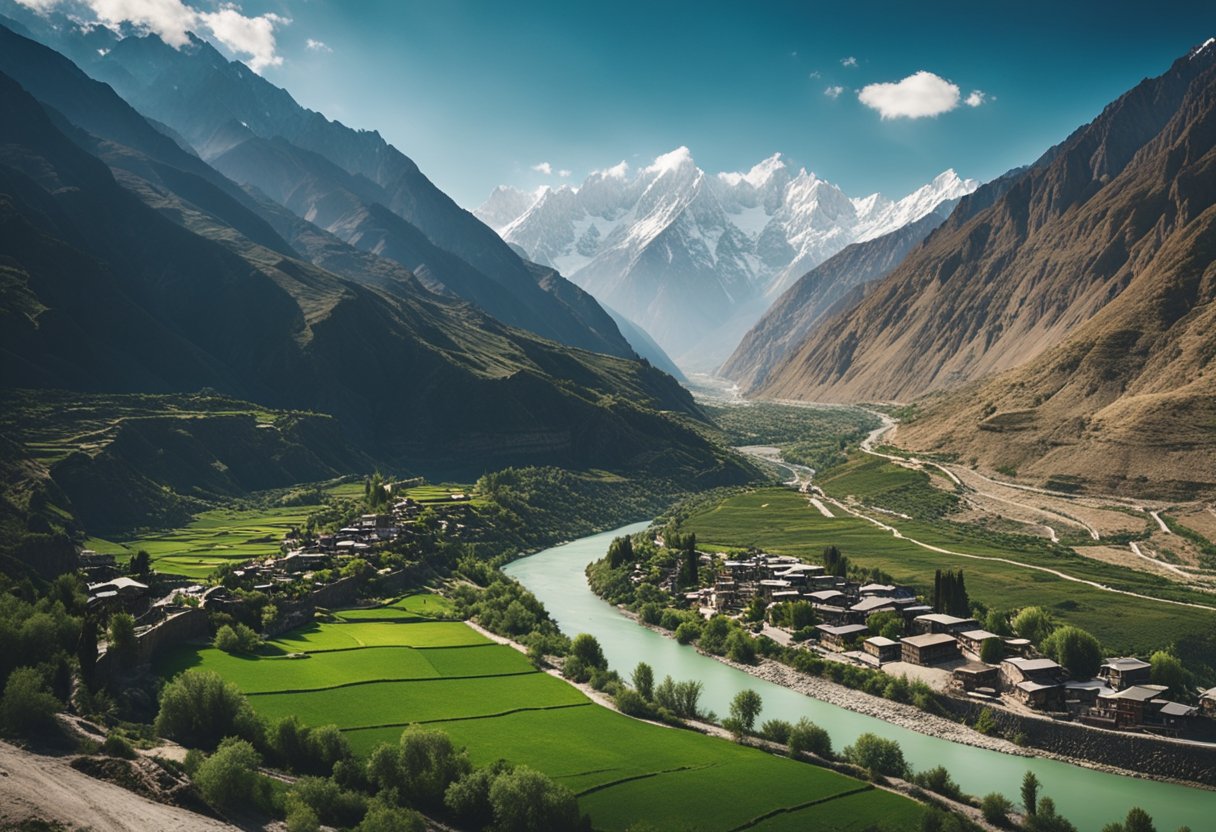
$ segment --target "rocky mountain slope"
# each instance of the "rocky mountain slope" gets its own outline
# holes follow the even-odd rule
[[[74,59],[89,75],[108,83],[143,115],[154,119],[241,185],[256,187],[301,216],[344,240],[394,259],[423,276],[430,286],[474,302],[501,321],[572,346],[630,358],[634,353],[607,314],[588,296],[569,304],[578,287],[538,283],[532,271],[496,234],[435,187],[411,160],[372,131],[356,131],[300,106],[285,90],[274,86],[239,62],[230,62],[204,41],[194,38],[181,49],[171,48],[154,35],[125,37],[98,26],[85,30],[60,12],[39,14],[7,1],[0,9],[18,21],[10,25]]]
[[[1206,52],[1179,60],[1165,75],[1142,82],[1024,172],[1002,196],[982,211],[965,210],[967,199],[947,222],[860,302],[821,326],[773,374],[761,391],[768,396],[846,400],[909,399],[930,390],[950,388],[1024,363],[1069,336],[1142,275],[1173,232],[1181,231],[1165,208],[1190,174],[1158,141],[1171,126],[1194,117],[1190,110],[1205,88],[1212,57]],[[1156,177],[1152,203],[1144,201],[1144,187],[1132,188],[1141,176]]]
[[[896,203],[877,194],[852,200],[837,187],[804,170],[792,171],[778,153],[744,173],[706,174],[683,146],[634,171],[624,163],[592,174],[579,186],[545,189],[534,195],[499,187],[477,213],[509,242],[526,250],[531,259],[553,267],[642,326],[683,367],[704,371],[716,369],[736,341],[795,279],[854,241],[876,238],[930,213],[941,204],[974,190],[977,184],[948,171]]]
[[[64,111],[41,104],[7,75],[0,75],[0,245],[4,253],[0,337],[5,387],[172,392],[208,388],[266,404],[335,414],[356,444],[381,459],[418,470],[477,473],[496,465],[520,462],[703,474],[710,478],[738,476],[738,469],[682,421],[657,411],[698,415],[689,395],[668,376],[642,363],[571,349],[503,325],[470,305],[432,294],[406,270],[381,269],[376,279],[395,282],[394,292],[344,279],[282,249],[289,243],[268,221],[253,226],[251,237],[227,219],[255,216],[208,179],[172,165],[173,150],[151,145],[149,153],[84,131],[68,119],[84,100],[108,110],[94,127],[125,122],[133,112],[107,88],[79,74],[72,89],[54,90]],[[352,271],[375,260],[316,229],[317,246]]]
[[[820,327],[762,388],[767,395],[828,399],[910,399],[927,390],[950,390],[925,403],[920,417],[899,430],[899,440],[914,449],[947,451],[989,466],[1061,486],[1185,498],[1216,491],[1216,398],[1212,372],[1216,341],[1216,50],[1210,44],[1178,59],[1163,75],[1140,83],[1023,174],[995,204],[964,221],[952,218],[861,302]]]

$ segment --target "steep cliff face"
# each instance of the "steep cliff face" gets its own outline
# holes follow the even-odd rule
[[[929,391],[948,389],[1025,364],[1072,336],[1135,283],[1160,285],[1168,269],[1161,258],[1176,245],[1202,245],[1203,237],[1191,238],[1207,204],[1216,194],[1208,179],[1212,138],[1206,107],[1212,94],[1216,48],[1181,57],[1164,75],[1145,81],[1108,106],[1100,116],[1043,157],[985,210],[958,212],[857,303],[822,323],[771,375],[758,392],[771,397],[834,400],[912,399]],[[1150,323],[1131,316],[1126,324],[1137,331]],[[1119,386],[1128,383],[1128,370],[1115,367]],[[984,188],[962,201],[984,198]]]

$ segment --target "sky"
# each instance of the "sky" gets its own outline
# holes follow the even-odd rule
[[[899,198],[947,168],[984,181],[1033,160],[1143,78],[1163,73],[1173,60],[1216,33],[1216,3],[1029,2],[941,3],[791,2],[703,3],[621,0],[608,4],[473,0],[79,0],[105,20],[140,18],[175,35],[184,28],[195,30],[291,92],[299,102],[355,128],[376,129],[464,207],[475,208],[498,183],[524,188],[580,182],[589,172],[625,161],[636,168],[682,145],[707,172],[744,170],[776,152],[858,197],[876,191]],[[20,0],[50,5],[62,0]]]

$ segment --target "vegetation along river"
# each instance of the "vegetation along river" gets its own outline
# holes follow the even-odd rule
[[[730,700],[740,690],[752,688],[763,696],[762,719],[780,718],[792,721],[804,716],[828,729],[837,750],[869,731],[898,741],[910,765],[917,771],[943,764],[965,791],[979,796],[997,790],[1016,802],[1024,771],[1032,769],[1043,783],[1041,794],[1054,798],[1058,810],[1083,832],[1098,832],[1106,822],[1122,819],[1130,807],[1137,804],[1151,814],[1159,831],[1170,832],[1186,824],[1195,832],[1216,829],[1216,792],[1101,772],[1048,759],[1014,756],[928,736],[803,695],[744,673],[637,624],[591,592],[583,572],[587,564],[603,556],[613,537],[642,531],[649,524],[639,523],[554,547],[509,564],[504,571],[536,594],[566,634],[589,633],[597,637],[612,667],[626,677],[639,660],[651,664],[658,678],[699,679],[704,685],[702,705],[720,715],[728,713]]]

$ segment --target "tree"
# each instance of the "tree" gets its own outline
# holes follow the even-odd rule
[[[168,683],[162,691],[160,709],[155,722],[155,730],[161,736],[176,740],[189,747],[213,748],[225,737],[243,737],[251,740],[258,736],[259,725],[255,715],[247,700],[234,683],[227,682],[215,672],[191,668]]]
[[[796,601],[787,606],[788,624],[791,630],[796,631],[813,626],[818,622],[812,603],[805,601]]]
[[[368,809],[363,819],[355,829],[355,832],[425,832],[427,826],[419,814],[411,810],[391,805],[379,800],[374,800],[369,803]]]
[[[639,662],[635,668],[632,675],[632,682],[635,689],[645,700],[649,701],[653,699],[654,695],[654,672],[650,665],[644,662]]]
[[[140,549],[131,557],[128,567],[129,573],[141,577],[145,577],[149,575],[151,571],[151,559],[149,554],[146,550]]]
[[[761,736],[767,740],[782,745],[787,744],[793,727],[788,721],[777,719],[766,720],[761,726],[760,731]]]
[[[591,634],[581,633],[576,636],[571,644],[570,656],[588,668],[607,669],[607,662],[598,641]]]
[[[1089,679],[1096,675],[1102,663],[1102,649],[1097,639],[1089,633],[1074,626],[1066,625],[1055,630],[1042,642],[1041,647],[1043,652],[1069,671],[1074,679]]]
[[[550,830],[577,830],[584,827],[575,795],[566,787],[555,783],[543,774],[525,766],[520,766],[496,778],[490,788],[489,799],[492,806],[495,832],[546,832]]]
[[[11,735],[32,735],[51,725],[54,714],[60,709],[60,703],[49,690],[41,674],[33,667],[20,667],[13,671],[6,682],[0,704],[0,722],[5,732]]]
[[[402,801],[421,808],[436,808],[442,806],[445,793],[449,786],[471,771],[472,766],[464,749],[458,750],[445,732],[412,726],[402,733],[394,755],[382,751],[373,769],[369,760],[368,778],[383,790],[393,789]]]
[[[872,776],[887,776],[902,777],[907,774],[908,768],[900,747],[896,741],[883,738],[871,733],[864,733],[851,745],[846,747],[843,753],[846,760],[870,772]]]
[[[511,770],[511,766],[501,759],[487,766],[476,769],[449,786],[444,797],[445,806],[464,822],[463,826],[470,829],[483,829],[493,824],[493,807],[490,801],[490,791],[495,780],[502,774]]]
[[[1164,685],[1176,693],[1186,692],[1186,673],[1181,661],[1173,654],[1163,651],[1155,651],[1150,658],[1152,683]]]
[[[742,664],[754,664],[756,659],[756,651],[753,639],[740,629],[734,629],[727,638],[725,644],[725,651],[728,658],[732,661]]]
[[[257,651],[260,644],[260,637],[253,629],[244,624],[238,623],[232,625],[225,624],[218,629],[213,640],[213,646],[227,653],[251,654]]]
[[[1003,637],[1007,637],[1012,635],[1013,631],[1010,626],[1008,613],[993,609],[987,612],[984,621],[984,628],[990,632]]]
[[[700,645],[704,651],[720,655],[726,650],[726,642],[731,630],[731,621],[725,615],[715,615],[706,622],[702,628],[700,636]]]
[[[1025,832],[1077,832],[1076,827],[1070,822],[1056,813],[1054,802],[1050,797],[1043,797],[1039,802],[1036,814],[1028,817],[1024,827]]]
[[[1113,822],[1103,827],[1103,832],[1157,832],[1155,825],[1150,815],[1140,807],[1131,807],[1123,823]]]
[[[1040,607],[1032,607],[1023,608],[1014,618],[1011,623],[1013,630],[1020,636],[1027,639],[1036,644],[1041,644],[1056,627],[1050,615]]]
[[[610,545],[607,555],[610,568],[615,569],[634,560],[634,553],[632,544],[632,540],[628,535],[623,537],[615,538]]]
[[[1029,816],[1036,815],[1038,803],[1038,794],[1040,786],[1040,782],[1034,773],[1028,770],[1024,775],[1021,786],[1021,794],[1022,802],[1025,812]]]
[[[756,720],[762,708],[762,698],[757,692],[751,689],[745,689],[736,694],[730,705],[730,717],[737,722],[740,729],[739,733],[740,737],[744,734],[749,733],[753,730]]]
[[[826,730],[807,719],[803,717],[789,730],[788,745],[791,756],[797,756],[802,753],[809,753],[825,759],[831,759],[833,754],[830,736]]]
[[[1001,638],[990,638],[982,641],[979,653],[981,661],[991,664],[996,664],[1000,662],[1004,655],[1004,647]]]
[[[1013,807],[1011,802],[1000,793],[993,792],[983,797],[980,805],[981,811],[986,821],[997,826],[1005,826],[1008,822],[1008,815]]]
[[[208,803],[221,809],[247,807],[251,805],[265,807],[269,805],[270,785],[258,771],[262,761],[254,747],[247,741],[230,737],[223,742],[215,752],[202,763],[193,777],[194,782]]]
[[[848,558],[841,554],[839,548],[834,545],[826,546],[822,553],[822,561],[827,574],[838,577],[847,577],[848,571]]]
[[[125,612],[119,612],[111,616],[108,629],[108,650],[123,664],[129,664],[135,657],[136,644],[134,616]]]

